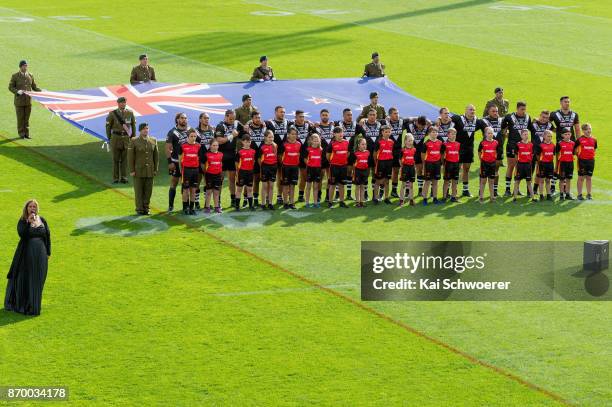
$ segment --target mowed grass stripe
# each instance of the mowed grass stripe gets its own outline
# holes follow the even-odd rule
[[[349,303],[368,313],[393,324],[414,335],[436,346],[444,349],[476,365],[480,366],[537,392],[551,399],[565,404],[569,404],[564,398],[556,394],[530,382],[512,373],[481,360],[469,354],[446,343],[421,332],[401,321],[397,320],[370,307],[364,303],[356,300],[328,286],[323,285],[302,275],[287,269],[255,253],[250,252],[224,239],[217,235],[192,225],[183,218],[177,218],[169,216],[162,217],[170,223],[182,223],[193,231],[201,232],[211,239],[231,248],[236,251],[251,257],[259,262],[284,273],[301,282],[330,294],[337,298]],[[0,135],[4,141],[19,145],[23,149],[35,153],[40,157],[75,173],[89,182],[98,184],[109,190],[108,185],[68,165],[22,145],[16,141],[8,139],[4,135]],[[131,202],[133,198],[124,192],[113,188],[109,188],[114,192],[126,198]],[[159,209],[152,208],[160,213]]]

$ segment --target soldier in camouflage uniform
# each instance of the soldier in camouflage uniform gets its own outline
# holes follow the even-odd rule
[[[106,134],[111,146],[113,161],[113,184],[122,183],[127,183],[127,151],[130,138],[135,136],[136,126],[134,113],[130,110],[126,108],[126,97],[117,98],[118,108],[110,112],[106,119]]]
[[[509,106],[509,101],[503,97],[504,95],[504,90],[500,87],[496,87],[494,93],[495,91],[495,97],[486,103],[482,117],[488,116],[489,112],[489,108],[492,106],[498,106],[498,111],[499,117],[504,117],[508,114]]]

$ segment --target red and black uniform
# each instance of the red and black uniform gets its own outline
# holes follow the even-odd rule
[[[554,163],[553,163],[555,152],[555,145],[552,143],[547,143],[543,142],[537,147],[536,152],[538,163],[538,177],[543,179],[545,178],[552,179],[554,174]]]
[[[260,165],[261,175],[261,182],[272,182],[276,181],[277,165],[278,158],[277,155],[277,148],[275,144],[262,144],[259,149],[259,158],[261,161]]]
[[[367,150],[361,151],[358,150],[351,154],[351,160],[354,166],[353,179],[353,185],[368,185],[368,178],[370,163],[370,151]]]
[[[206,152],[205,172],[205,176],[206,188],[212,190],[220,190],[222,182],[221,173],[222,175],[223,156],[223,152]]]
[[[441,161],[443,149],[443,145],[442,141],[438,139],[434,140],[429,139],[424,142],[424,148],[425,160],[424,158],[425,170],[424,174],[425,176],[425,180],[431,181],[432,180],[438,180],[442,177],[440,175],[441,165]]]
[[[191,144],[187,143],[178,146],[178,154],[183,156],[181,161],[183,180],[183,188],[197,187],[198,183],[198,177],[200,170],[200,165],[206,161],[206,152],[205,147],[198,143]]]
[[[533,155],[533,144],[530,142],[526,142],[518,141],[516,145],[517,164],[515,172],[515,180],[519,180],[523,179],[527,181],[531,180],[532,167]]]
[[[236,179],[236,185],[240,187],[244,186],[251,187],[253,184],[253,172],[254,174],[256,151],[252,148],[243,148],[237,151],[235,159],[236,163],[236,168],[238,172],[238,175]]]
[[[323,151],[321,147],[307,147],[305,152],[306,156],[305,157],[304,162],[306,166],[306,182],[321,182],[321,173],[322,159]]]
[[[374,175],[376,179],[390,179],[391,177],[393,165],[394,151],[395,142],[391,138],[387,139],[381,138],[376,142],[375,149],[375,158],[376,158]]]
[[[414,182],[416,177],[415,169],[416,157],[418,153],[415,147],[409,148],[403,148],[401,151],[401,171],[400,180],[403,182]]]
[[[330,168],[329,185],[334,185],[339,184],[344,185],[347,180],[347,169],[349,154],[349,141],[344,139],[340,140],[341,141],[332,140],[328,147],[327,151],[330,155],[329,160]]]
[[[461,145],[458,141],[450,142],[452,141],[447,141],[443,143],[444,149],[444,180],[459,180],[460,164],[460,151]]]
[[[571,141],[563,141],[558,142],[556,147],[557,159],[557,170],[558,178],[562,180],[567,179],[573,179],[574,163],[574,158],[575,142],[570,140]]]
[[[497,155],[497,150],[498,144],[497,140],[493,139],[489,141],[485,139],[481,141],[479,145],[478,150],[480,157],[481,162],[480,173],[480,178],[485,178],[494,179],[495,175]]]
[[[577,139],[575,147],[578,160],[578,176],[592,176],[594,169],[595,155],[597,147],[597,140],[593,137],[582,136]]]
[[[302,144],[298,141],[292,142],[286,141],[281,144],[280,148],[282,169],[282,185],[297,185],[299,174],[299,166]]]

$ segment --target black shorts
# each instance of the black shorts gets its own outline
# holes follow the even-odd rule
[[[565,179],[572,179],[573,177],[574,167],[574,163],[573,161],[565,162],[562,161],[559,163],[558,178],[562,180]]]
[[[516,166],[515,175],[514,179],[517,180],[522,180],[531,181],[532,170],[531,163],[529,162],[518,162]]]
[[[554,170],[554,166],[553,162],[539,162],[538,165],[538,177],[543,179],[546,178],[551,179],[553,178]]]
[[[205,176],[206,189],[209,190],[219,190],[221,189],[222,181],[222,174],[216,174],[206,173]]]
[[[379,160],[376,166],[376,170],[374,175],[376,179],[390,179],[392,174],[393,162],[393,160]]]
[[[236,178],[236,186],[243,187],[243,186],[252,187],[253,185],[253,177],[254,173],[253,170],[238,170],[238,175]]]
[[[183,188],[190,188],[190,187],[194,188],[198,186],[199,167],[186,167],[184,168],[183,169]]]
[[[235,157],[231,155],[224,155],[222,161],[222,170],[225,171],[234,171],[236,170],[235,161]]]
[[[414,182],[415,180],[415,173],[416,175],[415,166],[413,165],[403,165],[401,169],[400,181],[405,182]]]
[[[496,138],[497,142],[498,140],[497,153],[497,158],[496,156],[497,161],[502,161],[504,157],[504,147],[503,143],[504,143],[503,137],[502,136],[501,140]]]
[[[474,161],[474,146],[472,145],[463,145],[463,143],[460,147],[459,156],[459,162],[462,163],[473,163]]]
[[[261,181],[264,182],[272,182],[276,181],[277,168],[277,164],[262,164],[261,167]]]
[[[282,174],[281,185],[297,185],[298,181],[299,173],[299,166],[288,166],[282,165]]]
[[[306,167],[306,182],[320,182],[321,180],[321,168],[319,167]]]
[[[393,168],[397,168],[401,166],[400,164],[400,160],[402,155],[401,149],[398,149],[393,151],[393,157],[392,164]]]
[[[175,164],[175,169],[173,170],[169,170],[169,175],[175,178],[181,178],[181,171],[180,166],[178,162],[173,162],[174,166]]]
[[[587,160],[579,159],[578,162],[578,175],[581,176],[592,176],[594,171],[594,160]]]
[[[347,166],[330,165],[330,173],[328,183],[330,185],[335,185],[339,184],[341,185],[345,185],[347,180]]]
[[[517,145],[516,142],[510,141],[509,141],[506,146],[506,156],[509,158],[516,158]]]
[[[330,164],[326,156],[326,154],[322,154],[321,163],[321,167],[322,169],[326,169],[330,167]]]
[[[459,162],[446,162],[444,166],[444,180],[459,180],[460,164]]]
[[[415,161],[415,164],[423,164],[421,154],[423,151],[423,141],[421,141],[421,142],[417,144],[415,142],[415,147],[416,149],[414,157]]]
[[[441,177],[440,170],[441,172],[441,162],[437,161],[439,162],[425,162],[425,169],[424,173],[425,179],[426,181],[439,180]]]
[[[355,168],[354,170],[353,177],[353,184],[356,185],[368,185],[369,169],[359,169]]]
[[[496,162],[489,162],[481,161],[480,172],[480,178],[486,178],[493,179],[495,178],[496,168]]]

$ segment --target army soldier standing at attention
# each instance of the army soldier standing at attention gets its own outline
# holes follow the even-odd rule
[[[131,139],[128,149],[128,159],[130,170],[130,174],[134,179],[133,183],[134,187],[136,210],[137,214],[142,215],[149,215],[150,200],[153,188],[153,182],[154,178],[157,174],[159,165],[159,153],[156,139],[149,136],[149,128],[146,122],[138,125],[139,136]]]
[[[14,103],[16,111],[18,134],[20,138],[25,138],[30,139],[29,130],[29,119],[31,111],[31,97],[24,92],[28,92],[34,91],[38,92],[42,90],[37,87],[32,74],[27,71],[28,66],[26,61],[22,60],[19,64],[19,71],[12,75],[8,88],[14,95]]]
[[[246,94],[242,96],[242,105],[234,110],[236,118],[242,125],[246,125],[251,119],[253,112],[258,110],[257,107],[252,104],[252,98],[250,94]]]
[[[509,101],[503,97],[504,95],[504,90],[500,87],[496,87],[494,93],[495,91],[495,97],[487,102],[484,109],[482,117],[486,117],[489,113],[490,106],[497,106],[498,110],[499,117],[504,117],[508,114],[509,106]]]
[[[117,98],[118,108],[110,112],[106,119],[106,135],[110,142],[113,158],[113,184],[122,183],[127,183],[127,151],[130,138],[135,135],[136,129],[135,117],[132,111],[126,108],[126,97]]]
[[[371,54],[372,62],[368,64],[366,64],[364,70],[363,77],[368,77],[375,78],[384,77],[385,75],[384,68],[385,70],[385,65],[380,62],[378,51]]]
[[[131,72],[130,79],[130,84],[134,85],[142,83],[147,83],[152,81],[156,81],[155,70],[148,63],[148,57],[145,53],[139,56],[140,64],[134,67]]]
[[[370,104],[363,107],[362,111],[357,120],[359,123],[368,117],[368,112],[372,109],[376,111],[377,115],[376,120],[382,120],[386,118],[386,112],[384,106],[378,104],[378,92],[371,92],[369,96],[370,98]]]
[[[253,81],[264,82],[262,81],[276,80],[273,70],[269,65],[268,67],[268,61],[267,56],[260,56],[260,66],[256,67],[253,72],[252,76],[250,80]]]

